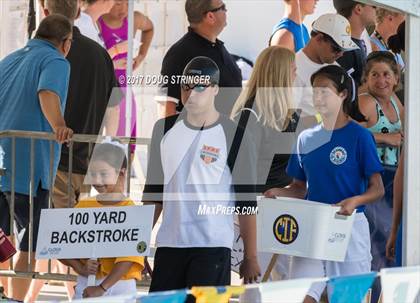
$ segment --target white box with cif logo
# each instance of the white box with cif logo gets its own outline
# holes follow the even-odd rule
[[[276,199],[262,198],[258,201],[257,227],[258,233],[258,250],[262,252],[266,252],[311,258],[316,259],[342,262],[344,260],[349,242],[355,214],[348,216],[338,215],[337,211],[341,208],[327,204],[298,199],[280,197]]]

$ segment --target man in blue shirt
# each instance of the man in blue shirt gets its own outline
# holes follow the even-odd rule
[[[11,191],[15,191],[15,215],[14,219],[20,233],[20,253],[15,267],[15,271],[27,271],[28,249],[35,252],[40,213],[42,208],[48,208],[48,202],[50,177],[54,177],[57,169],[60,152],[60,143],[66,142],[71,138],[73,131],[66,126],[63,116],[68,87],[70,67],[68,62],[65,58],[70,49],[72,40],[72,26],[66,17],[57,14],[45,18],[40,24],[34,39],[29,41],[25,47],[12,53],[0,61],[0,131],[11,130],[53,132],[58,143],[53,143],[54,152],[50,155],[50,143],[46,140],[34,140],[34,159],[33,184],[30,186],[30,139],[16,139],[15,156],[15,183],[12,189],[12,140],[8,138],[0,139],[0,165],[6,173],[1,177],[0,208],[0,227],[10,236],[10,228],[9,207],[11,200]],[[11,287],[11,296],[18,300],[23,300],[30,281],[21,279],[13,279]],[[34,196],[33,205],[33,246],[29,246],[29,201],[30,187]],[[53,176],[49,175],[50,165],[50,158],[53,158]]]

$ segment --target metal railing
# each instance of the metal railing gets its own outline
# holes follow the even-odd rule
[[[29,245],[28,254],[27,271],[15,271],[12,259],[12,257],[9,262],[9,270],[0,270],[0,276],[7,277],[33,279],[40,279],[64,281],[76,281],[77,276],[70,274],[69,268],[67,274],[51,273],[51,260],[48,261],[48,272],[38,272],[32,271],[33,265],[33,255],[34,251],[33,242],[33,235],[34,197],[33,193],[36,185],[34,184],[35,154],[35,142],[38,140],[44,140],[49,141],[50,160],[49,165],[49,193],[48,208],[52,207],[53,192],[54,184],[53,167],[54,163],[54,148],[55,134],[43,132],[23,131],[8,130],[6,131],[0,131],[0,139],[11,139],[11,180],[9,213],[10,219],[10,237],[13,243],[15,242],[14,221],[15,197],[16,161],[16,139],[25,139],[29,140],[30,146],[30,161],[29,204]],[[151,139],[147,138],[115,137],[96,135],[88,135],[74,134],[68,145],[69,154],[68,165],[68,185],[67,190],[69,206],[73,204],[70,193],[72,189],[71,179],[73,171],[73,143],[87,143],[89,156],[92,154],[94,144],[100,143],[104,140],[110,138],[118,141],[122,144],[127,145],[126,155],[127,153],[126,193],[130,194],[130,175],[132,167],[132,163],[130,155],[130,145],[143,145],[147,147],[147,155],[149,155]],[[144,286],[148,286],[149,282],[143,280],[137,285]],[[6,171],[4,168],[0,168],[0,177],[5,175]]]
[[[48,207],[52,207],[54,180],[53,172],[54,152],[54,145],[55,137],[53,133],[8,130],[10,131],[0,131],[0,139],[11,139],[11,179],[10,202],[10,237],[14,242],[14,218],[15,198],[16,154],[16,139],[28,139],[30,142],[30,164],[29,203],[29,230],[28,271],[15,272],[12,260],[10,260],[10,270],[0,270],[0,276],[7,277],[33,279],[40,279],[64,281],[76,281],[77,276],[71,275],[69,270],[67,274],[51,273],[51,260],[48,261],[48,272],[36,272],[31,270],[33,265],[32,254],[33,256],[33,217],[34,199],[33,194],[35,187],[34,181],[35,155],[35,142],[38,140],[45,140],[49,141],[50,158],[49,169],[49,186],[50,192],[49,196]],[[73,143],[87,143],[89,156],[92,154],[94,144],[99,143],[106,139],[112,138],[127,146],[126,154],[130,156],[130,145],[142,145],[147,146],[147,155],[150,156],[150,145],[151,139],[147,138],[115,137],[92,135],[85,135],[75,134],[72,138],[68,145],[69,154],[68,165],[68,185],[67,189],[69,206],[73,204],[70,193],[72,189],[71,180],[73,169]],[[126,192],[130,194],[130,175],[132,167],[131,157],[127,156]],[[149,286],[149,281],[142,280],[138,286]],[[5,175],[5,170],[0,167],[0,176]],[[388,147],[384,144],[378,144],[377,147]]]

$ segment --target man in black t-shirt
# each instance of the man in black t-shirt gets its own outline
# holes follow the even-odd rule
[[[71,69],[67,101],[64,117],[67,125],[73,129],[75,134],[89,134],[96,135],[100,133],[102,124],[106,127],[107,134],[115,136],[119,121],[119,103],[121,99],[121,92],[114,74],[113,62],[106,50],[94,41],[82,35],[78,27],[73,26],[73,43],[67,58],[70,63]],[[54,185],[53,203],[55,208],[72,207],[83,193],[88,193],[90,187],[83,184],[88,165],[89,153],[89,147],[87,143],[73,143],[72,172],[71,181],[68,177],[69,163],[69,148],[63,144],[60,161]],[[45,15],[58,13],[69,17],[74,24],[74,16],[69,16],[65,3],[60,0],[47,0],[44,9]],[[71,190],[68,194],[68,182],[71,182]],[[79,0],[69,0],[77,2]]]
[[[351,74],[357,85],[361,85],[364,67],[366,64],[367,52],[367,48],[362,36],[363,31],[369,26],[375,24],[376,18],[376,8],[353,0],[334,0],[333,3],[337,13],[348,19],[351,26],[351,32],[352,40],[360,47],[358,49],[344,53],[342,57],[336,60],[338,64],[348,71],[354,68],[354,72]]]
[[[160,88],[159,94],[155,99],[159,105],[160,116],[164,117],[172,115],[182,111],[183,107],[182,102],[180,102],[180,82],[173,78],[176,76],[180,76],[188,62],[195,57],[200,56],[205,56],[210,58],[220,67],[220,92],[216,99],[216,107],[219,112],[230,115],[234,103],[239,95],[241,89],[242,83],[241,71],[230,54],[226,49],[223,42],[217,39],[218,36],[226,25],[226,7],[222,0],[187,0],[185,6],[186,12],[190,26],[187,33],[168,50],[163,60],[161,72],[163,76],[168,77],[168,84],[163,84]]]

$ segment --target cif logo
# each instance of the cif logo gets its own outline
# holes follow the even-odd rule
[[[287,245],[292,243],[297,239],[299,231],[299,227],[296,219],[290,215],[286,214],[279,216],[274,222],[273,228],[273,232],[275,237],[280,243],[285,244]]]

